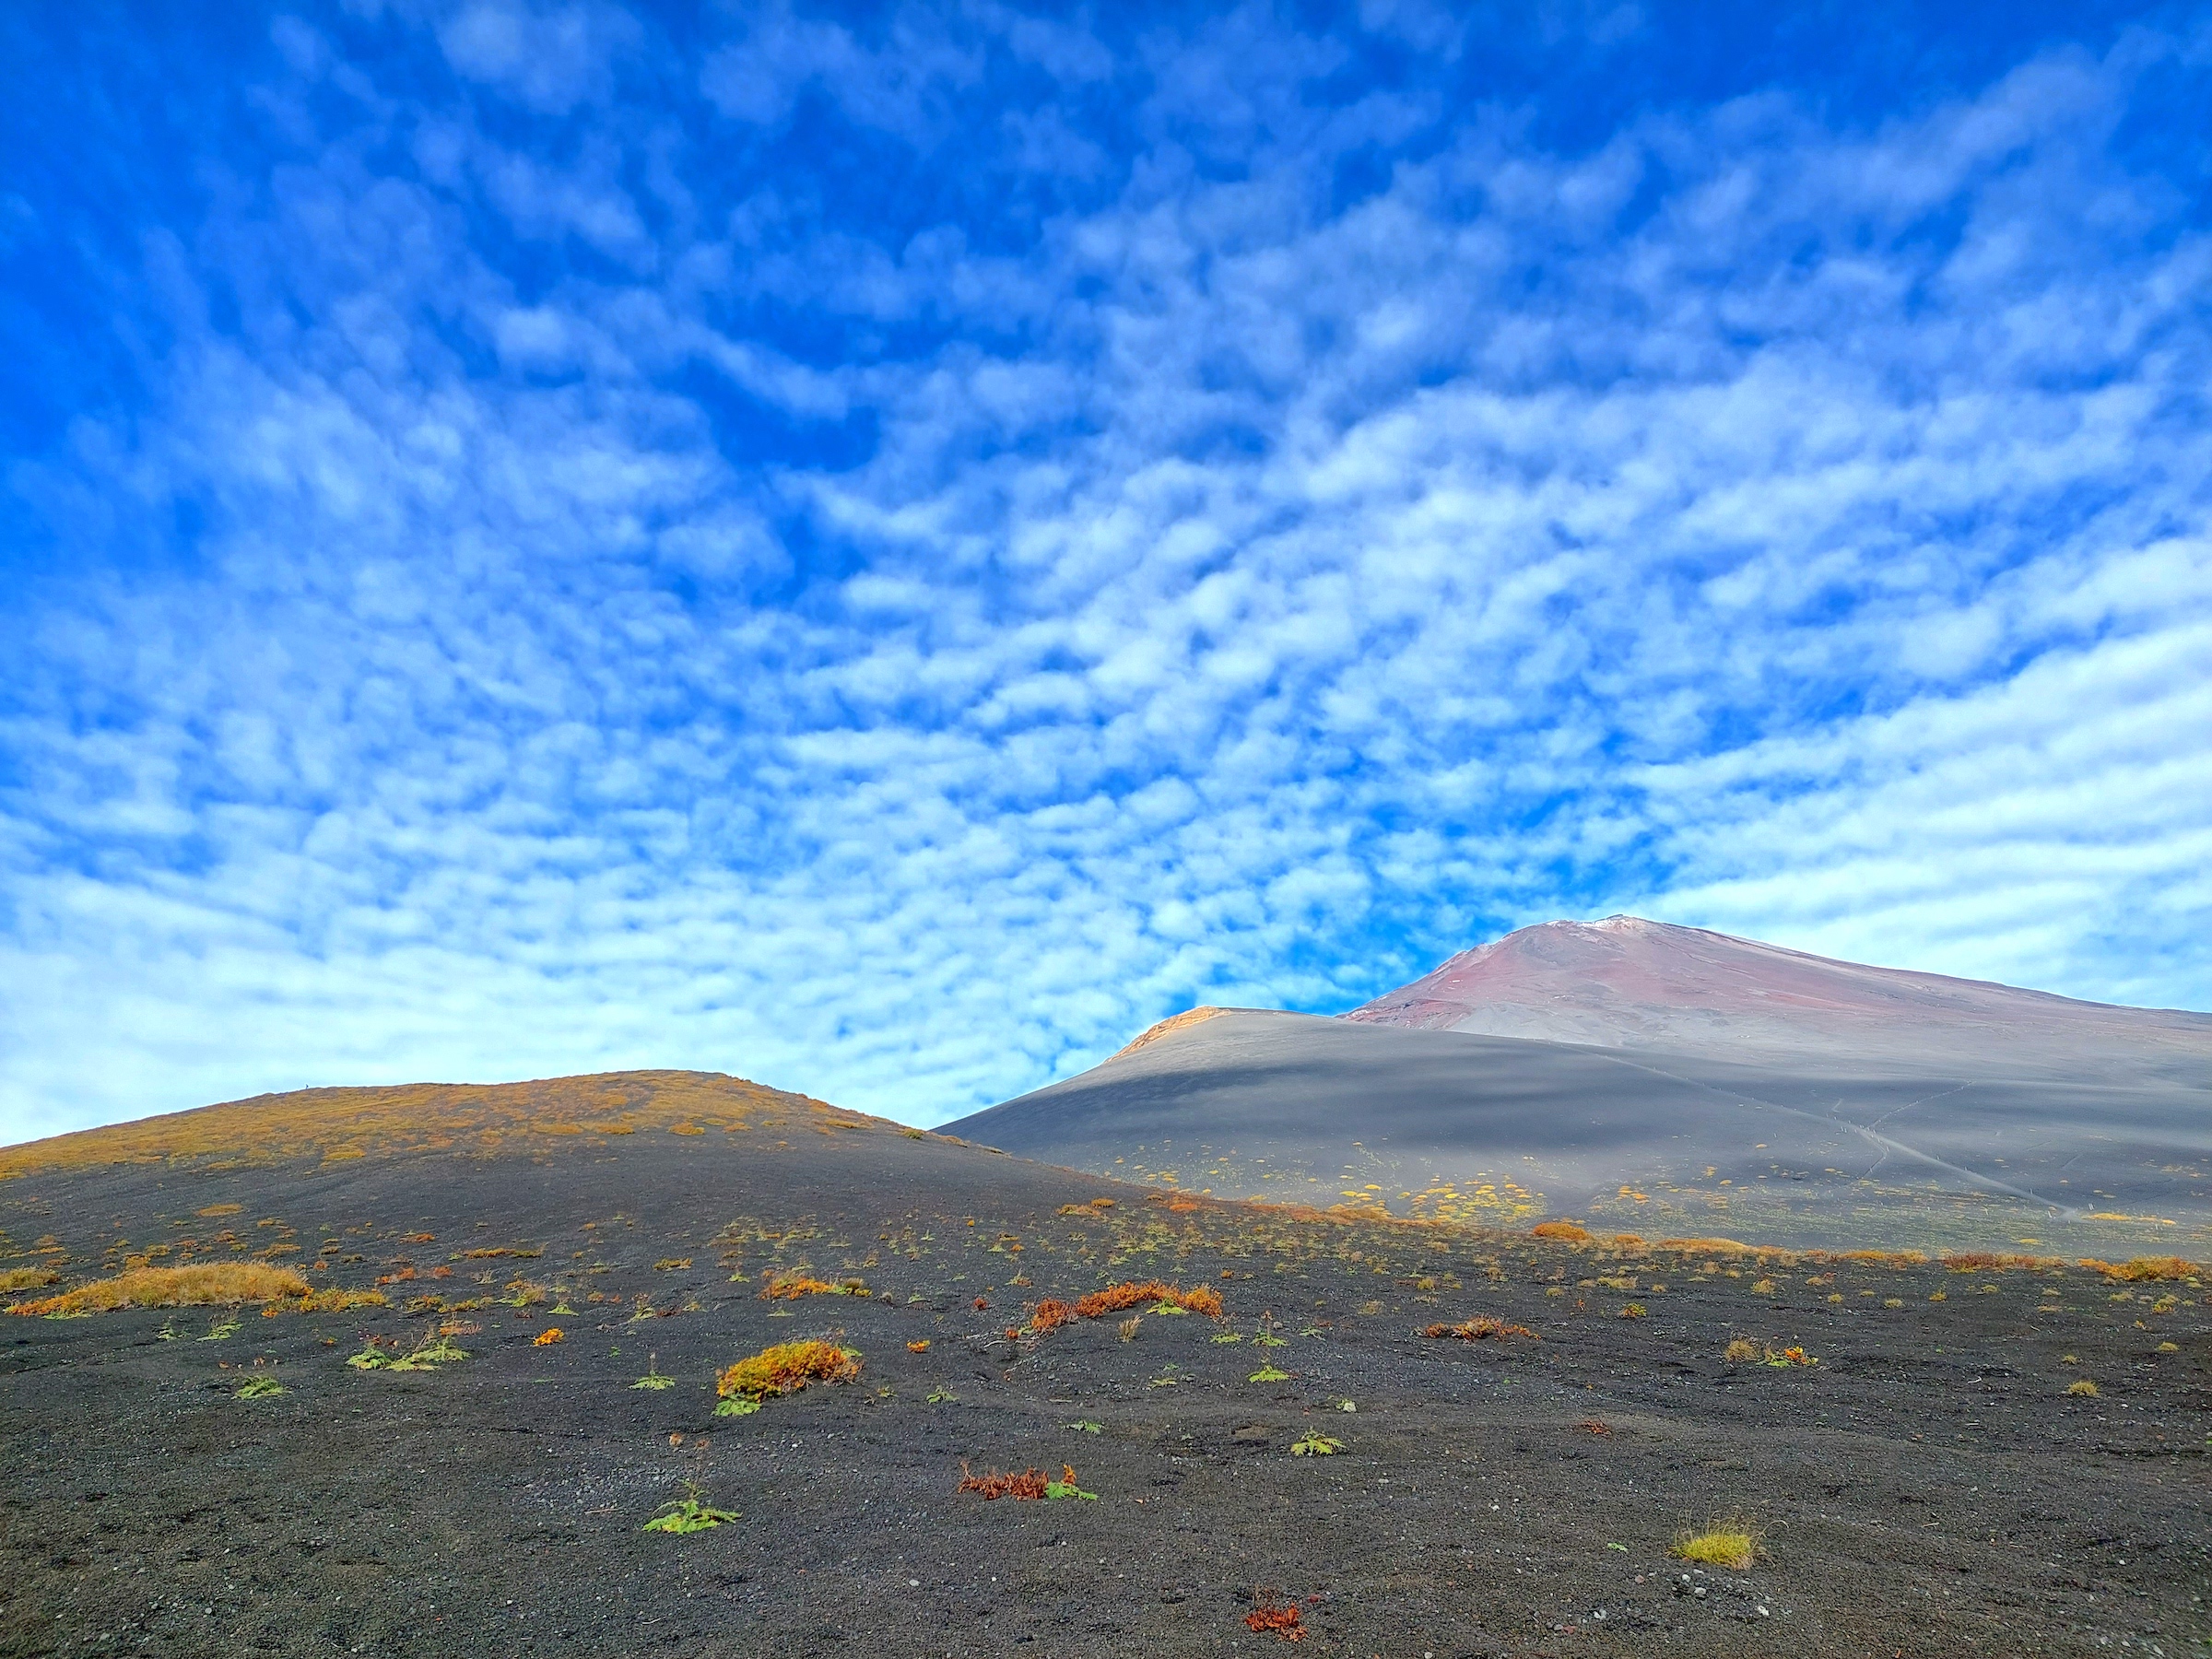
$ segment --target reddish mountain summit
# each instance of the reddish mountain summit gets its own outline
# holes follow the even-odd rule
[[[1778,1058],[1845,1057],[1863,1063],[1972,1067],[1982,1073],[2025,1067],[2069,1072],[2212,1067],[2212,1015],[2101,1005],[1989,982],[1846,962],[1704,930],[1617,915],[1594,924],[1562,921],[1531,926],[1452,958],[1429,974],[1343,1016],[1352,1022],[1682,1053],[1755,1064]]]

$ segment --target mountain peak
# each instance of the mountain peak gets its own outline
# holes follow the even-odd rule
[[[1431,972],[1342,1017],[1349,1021],[1754,1060],[1786,1054],[1986,1065],[1994,1060],[2090,1070],[2114,1047],[2154,1064],[2180,1053],[2212,1057],[2212,1015],[2112,1006],[1988,982],[1844,961],[1699,928],[1615,913],[1593,924],[1566,919],[1527,926],[1452,958]]]

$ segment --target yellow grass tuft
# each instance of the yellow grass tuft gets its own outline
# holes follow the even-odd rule
[[[298,1273],[262,1263],[196,1265],[172,1268],[141,1267],[37,1301],[17,1304],[6,1311],[19,1314],[74,1314],[125,1309],[206,1305],[237,1305],[251,1301],[277,1301],[309,1296],[312,1288]]]
[[[61,1274],[52,1269],[40,1266],[0,1270],[0,1292],[13,1292],[41,1288],[58,1282]]]
[[[2068,1395],[2079,1397],[2097,1397],[2100,1393],[2097,1383],[2091,1380],[2084,1378],[2076,1381],[2069,1384],[2065,1391]]]
[[[1542,1221],[1531,1229],[1532,1237],[1580,1242],[1589,1241],[1592,1236],[1587,1230],[1571,1220]]]
[[[1686,1533],[1677,1538],[1670,1551],[1685,1561],[1737,1571],[1750,1570],[1760,1552],[1758,1534],[1739,1523],[1731,1523],[1700,1532]]]
[[[1746,1339],[1738,1338],[1729,1342],[1724,1354],[1725,1359],[1732,1363],[1745,1363],[1757,1362],[1762,1359],[1762,1352],[1759,1346]]]

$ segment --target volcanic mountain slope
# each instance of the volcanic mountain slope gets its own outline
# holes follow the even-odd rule
[[[1832,1257],[1284,1213],[1077,1175],[722,1077],[656,1072],[505,1086],[328,1090],[238,1103],[0,1151],[0,1654],[312,1655],[412,1653],[741,1656],[1260,1653],[1301,1632],[1309,1653],[1502,1655],[2176,1653],[2205,1633],[2207,1286],[2190,1265]],[[733,1363],[799,1341],[824,1361],[797,1393],[746,1394]],[[1759,1540],[1748,1561],[1682,1559],[1685,1534],[1733,1515]],[[242,1303],[102,1307],[189,1283],[216,1295],[229,1282]],[[1028,1501],[982,1477],[1037,1470]]]
[[[1093,1070],[955,1124],[957,1132],[1025,1155],[1230,1195],[1272,1195],[1464,1218],[1601,1214],[1636,1230],[1722,1231],[1807,1243],[2008,1244],[2027,1237],[2086,1253],[2212,1238],[2212,1016],[2100,1006],[1999,986],[1843,964],[1691,929],[1618,918],[1527,928],[1337,1019],[1253,1010],[1196,1010],[1158,1027]]]
[[[1847,1062],[1852,1067],[2108,1079],[2112,1076],[2203,1080],[2212,1076],[2212,1015],[2099,1005],[1994,983],[1844,962],[1703,930],[1617,915],[1593,924],[1560,922],[1532,926],[1453,958],[1430,973],[1342,1017],[1354,1022],[1698,1055],[1729,1062],[1800,1064],[1817,1058]]]

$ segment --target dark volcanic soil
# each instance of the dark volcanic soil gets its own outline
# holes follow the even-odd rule
[[[1307,1219],[1228,1205],[1171,1213],[1159,1195],[880,1126],[830,1135],[638,1134],[480,1159],[429,1150],[212,1172],[159,1166],[29,1175],[0,1186],[8,1266],[70,1257],[64,1283],[93,1275],[115,1238],[250,1245],[292,1235],[318,1286],[416,1270],[387,1309],[236,1319],[206,1309],[0,1322],[1,1651],[41,1654],[1157,1654],[1273,1652],[1278,1639],[1245,1628],[1255,1590],[1299,1599],[1309,1655],[2184,1653],[2207,1637],[2212,1312],[2204,1284],[2119,1286],[2083,1269],[1977,1275],[1868,1264],[1574,1248],[1499,1233]],[[830,1334],[865,1357],[860,1379],[714,1418],[714,1373],[766,1343]],[[1142,1315],[1131,1341],[1109,1319],[1008,1341],[1028,1303],[1151,1276],[1218,1288],[1228,1317]],[[1747,1572],[1693,1571],[1667,1553],[1680,1530],[1734,1515],[1762,1532],[1766,1557]],[[963,1467],[1074,1469],[1095,1500],[992,1501],[955,1492]],[[470,1358],[422,1374],[349,1370],[367,1335],[411,1346],[444,1321]],[[865,1279],[870,1297],[760,1300],[766,1272],[798,1266]],[[686,1536],[641,1530],[689,1481],[738,1520]],[[1534,1328],[1542,1340],[1430,1341],[1422,1327],[1486,1312]],[[1735,1336],[1816,1356],[1813,1367],[1725,1362]],[[1335,1456],[1288,1454],[1309,1431],[1341,1441]],[[288,1392],[238,1398],[262,1374]],[[410,1316],[414,1291],[449,1305]]]

